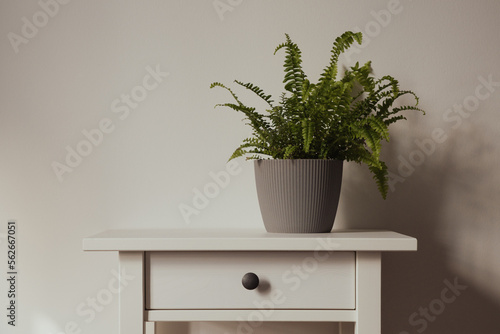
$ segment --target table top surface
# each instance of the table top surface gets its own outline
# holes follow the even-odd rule
[[[88,251],[314,251],[318,250],[333,251],[417,251],[417,239],[395,232],[384,230],[334,230],[329,233],[296,234],[284,233],[269,233],[262,229],[238,229],[139,229],[109,230],[83,239],[83,250]]]

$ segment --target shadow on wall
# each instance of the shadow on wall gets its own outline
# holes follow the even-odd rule
[[[447,139],[443,144],[436,144],[431,154],[423,154],[424,159],[411,173],[394,184],[395,192],[390,192],[386,201],[381,198],[367,169],[352,163],[347,164],[341,198],[341,206],[343,221],[335,222],[335,228],[360,228],[389,229],[416,237],[419,245],[418,252],[406,252],[384,253],[382,279],[382,334],[500,334],[500,264],[500,229],[498,225],[500,194],[500,175],[497,171],[500,153],[496,143],[500,142],[497,134],[485,132],[485,127],[469,124],[446,132]],[[408,162],[410,156],[418,147],[413,144],[415,138],[408,138],[408,131],[400,130],[392,134],[393,142],[385,147],[384,159],[393,173],[398,173],[402,158]],[[239,323],[222,323],[195,323],[159,324],[158,333],[237,333]],[[253,334],[276,333],[337,333],[335,324],[297,324],[268,323],[254,330]],[[430,128],[425,124],[417,124],[419,128]],[[407,148],[402,142],[411,143]]]
[[[349,164],[343,186],[341,202],[345,224],[338,227],[389,229],[418,238],[418,252],[398,253],[387,253],[383,254],[382,291],[382,334],[438,333],[443,334],[500,334],[500,321],[498,317],[500,309],[500,230],[497,224],[500,180],[497,169],[499,153],[490,142],[486,139],[488,135],[471,126],[446,132],[447,140],[437,146],[431,155],[424,155],[425,159],[404,182],[395,183],[395,192],[390,191],[386,202],[381,198],[375,186],[369,187],[365,185],[373,182],[367,168],[353,164]],[[400,155],[392,144],[406,134],[401,133],[387,146],[384,158],[392,172],[396,172],[402,158],[408,159],[410,151],[406,149]]]

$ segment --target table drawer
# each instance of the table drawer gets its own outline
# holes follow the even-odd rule
[[[355,252],[269,252],[265,251],[253,252],[226,252],[146,252],[146,309],[153,309],[325,309],[355,309]],[[259,286],[253,290],[247,290],[242,284],[242,277],[248,272],[255,273],[259,278]]]

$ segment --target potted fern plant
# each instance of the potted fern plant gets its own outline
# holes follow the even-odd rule
[[[338,57],[355,42],[362,44],[362,34],[347,31],[336,39],[332,46],[330,61],[322,73],[317,83],[310,82],[301,66],[301,51],[286,33],[286,41],[276,47],[274,54],[284,48],[286,53],[284,64],[285,72],[284,82],[285,90],[277,103],[258,86],[235,80],[236,84],[254,93],[267,103],[268,107],[264,114],[243,103],[232,89],[219,82],[212,83],[210,88],[218,87],[226,90],[232,95],[234,102],[219,104],[244,114],[253,131],[252,137],[248,138],[234,151],[229,160],[242,156],[255,160],[255,173],[258,198],[265,227],[268,232],[285,232],[298,233],[331,232],[338,204],[341,186],[343,161],[352,161],[366,164],[371,172],[381,194],[385,200],[388,190],[388,172],[386,164],[380,160],[381,144],[383,140],[389,141],[389,125],[406,118],[400,112],[407,110],[423,111],[417,107],[419,98],[410,90],[400,90],[398,81],[389,75],[376,79],[371,74],[371,61],[361,66],[357,63],[344,71],[343,76],[338,78]],[[416,102],[412,105],[392,107],[397,99],[406,94],[413,96]]]

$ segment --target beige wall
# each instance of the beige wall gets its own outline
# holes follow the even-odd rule
[[[336,228],[389,228],[419,238],[419,252],[383,255],[383,334],[443,334],[499,334],[500,275],[499,172],[500,41],[498,37],[500,1],[395,1],[270,1],[210,0],[200,1],[63,0],[7,1],[0,3],[0,201],[0,245],[4,259],[6,222],[13,217],[19,223],[19,327],[7,327],[2,311],[1,333],[72,333],[72,326],[84,333],[117,333],[117,295],[91,310],[90,300],[104,295],[118,262],[115,254],[82,253],[80,238],[110,228],[175,228],[262,227],[250,163],[239,160],[229,181],[198,212],[184,219],[179,210],[193,205],[194,193],[212,182],[212,174],[225,170],[229,154],[249,132],[237,114],[212,106],[228,99],[224,92],[207,89],[212,81],[230,82],[234,79],[254,82],[277,97],[281,91],[283,54],[271,54],[288,32],[303,50],[305,71],[315,80],[328,60],[332,40],[344,31],[358,29],[365,33],[366,46],[342,58],[344,64],[372,60],[376,75],[391,74],[400,80],[401,86],[416,91],[428,116],[409,114],[409,121],[392,129],[392,141],[383,151],[394,177],[394,188],[386,201],[381,200],[366,168],[347,163]],[[304,325],[268,324],[255,329],[254,333],[335,333],[331,324]],[[191,324],[192,333],[237,333],[237,323]],[[467,288],[443,299],[441,292],[451,283]],[[85,153],[85,157],[67,157],[70,149]],[[213,4],[225,3],[227,11],[218,14]],[[189,332],[187,324],[173,333]],[[94,136],[91,146],[84,133]],[[57,176],[53,166],[57,164],[61,175]],[[4,300],[5,281],[0,286]]]

